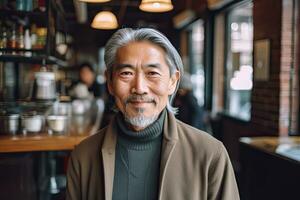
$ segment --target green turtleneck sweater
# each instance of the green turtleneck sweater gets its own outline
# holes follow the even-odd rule
[[[162,139],[162,131],[165,114],[167,112],[163,111],[157,120],[152,124],[143,130],[136,132],[130,130],[126,124],[123,115],[119,113],[116,120],[118,129],[118,133],[116,149],[115,166],[115,171],[113,187],[113,200],[153,200],[158,198],[159,179],[160,171],[160,158]]]

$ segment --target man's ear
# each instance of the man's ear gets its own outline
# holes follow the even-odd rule
[[[175,92],[177,83],[179,81],[180,77],[180,73],[181,72],[177,71],[172,75],[171,76],[169,86],[168,96],[169,95],[171,95]]]
[[[112,80],[112,77],[108,71],[106,69],[105,71],[105,75],[107,83],[109,94],[110,92],[110,95],[114,96],[113,91],[112,82],[111,78]]]

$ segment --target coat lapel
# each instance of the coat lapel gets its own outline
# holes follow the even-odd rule
[[[159,196],[159,200],[163,199],[162,198],[162,194],[164,187],[167,183],[165,181],[166,172],[168,165],[168,163],[170,159],[175,146],[178,139],[178,135],[176,125],[176,120],[173,114],[172,114],[168,112],[167,113],[164,123],[164,127],[163,134],[164,134],[162,148],[161,158],[160,175],[160,183]]]
[[[114,122],[112,122],[108,127],[108,129],[103,142],[102,149],[103,166],[104,170],[104,178],[105,194],[105,198],[106,200],[110,200],[112,199],[113,185],[114,174],[115,162],[115,154],[116,140],[117,142],[116,135],[116,131],[114,127],[113,126]]]

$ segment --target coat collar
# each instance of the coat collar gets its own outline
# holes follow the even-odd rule
[[[176,121],[177,120],[174,115],[175,114],[173,114],[168,111],[165,117],[163,133],[164,135],[164,139],[170,142],[176,142],[174,141],[178,140],[177,124]]]

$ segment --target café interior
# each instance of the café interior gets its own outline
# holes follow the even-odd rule
[[[75,146],[107,125],[115,113],[113,99],[107,92],[105,75],[104,48],[106,43],[115,31],[121,28],[153,28],[163,33],[179,52],[184,64],[184,78],[201,114],[196,117],[199,128],[222,142],[228,152],[235,174],[241,200],[290,200],[299,199],[300,163],[299,71],[300,57],[300,0],[95,0],[0,0],[0,199],[45,200],[56,200],[65,199],[66,183],[66,173],[70,154]],[[90,65],[98,93],[92,94],[84,84],[79,84],[82,65]],[[186,109],[190,116],[196,111],[192,108],[183,106],[175,101],[175,106],[179,109]]]

